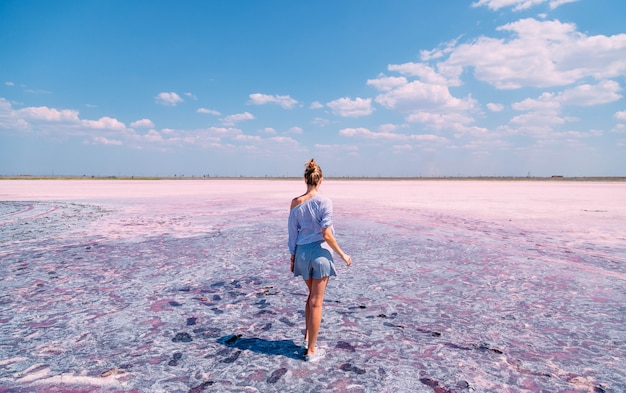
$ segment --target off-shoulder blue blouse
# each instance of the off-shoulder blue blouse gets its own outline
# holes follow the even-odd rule
[[[333,206],[332,201],[328,198],[318,194],[290,210],[288,222],[288,246],[291,254],[295,254],[296,245],[300,245],[307,244],[323,240],[322,229],[333,225],[332,217],[333,213]]]

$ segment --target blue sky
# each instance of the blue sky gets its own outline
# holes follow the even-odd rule
[[[12,1],[0,0],[0,175],[259,176],[301,176],[305,161],[314,156],[330,176],[626,176],[626,2],[619,0],[456,0],[442,2],[405,0],[285,1]]]

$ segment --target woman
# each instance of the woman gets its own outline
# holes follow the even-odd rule
[[[291,203],[288,225],[289,235],[288,244],[291,255],[291,271],[295,277],[302,276],[309,290],[305,311],[305,318],[306,322],[305,335],[306,361],[315,361],[325,356],[325,350],[315,347],[322,318],[322,308],[325,290],[330,276],[336,276],[335,266],[330,249],[336,252],[345,262],[348,267],[352,264],[351,257],[343,252],[335,239],[332,218],[333,208],[331,200],[319,194],[319,188],[323,180],[321,167],[312,158],[306,165],[304,177],[307,187],[306,193],[293,199]]]

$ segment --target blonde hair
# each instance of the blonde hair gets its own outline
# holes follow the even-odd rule
[[[304,176],[306,180],[306,184],[309,185],[317,186],[320,182],[323,176],[321,167],[317,164],[314,158],[313,158],[305,164],[305,169]]]

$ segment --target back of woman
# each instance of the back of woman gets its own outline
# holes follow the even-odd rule
[[[323,180],[322,170],[312,158],[306,165],[304,179],[308,190],[303,194],[293,199],[291,203],[288,225],[288,246],[291,253],[291,271],[295,277],[301,276],[305,282],[309,291],[305,309],[305,361],[316,361],[325,356],[325,349],[316,347],[317,339],[322,317],[322,308],[325,290],[330,276],[337,276],[333,258],[332,251],[336,253],[343,259],[347,266],[352,265],[351,257],[343,252],[339,246],[334,236],[332,200],[318,193]]]

